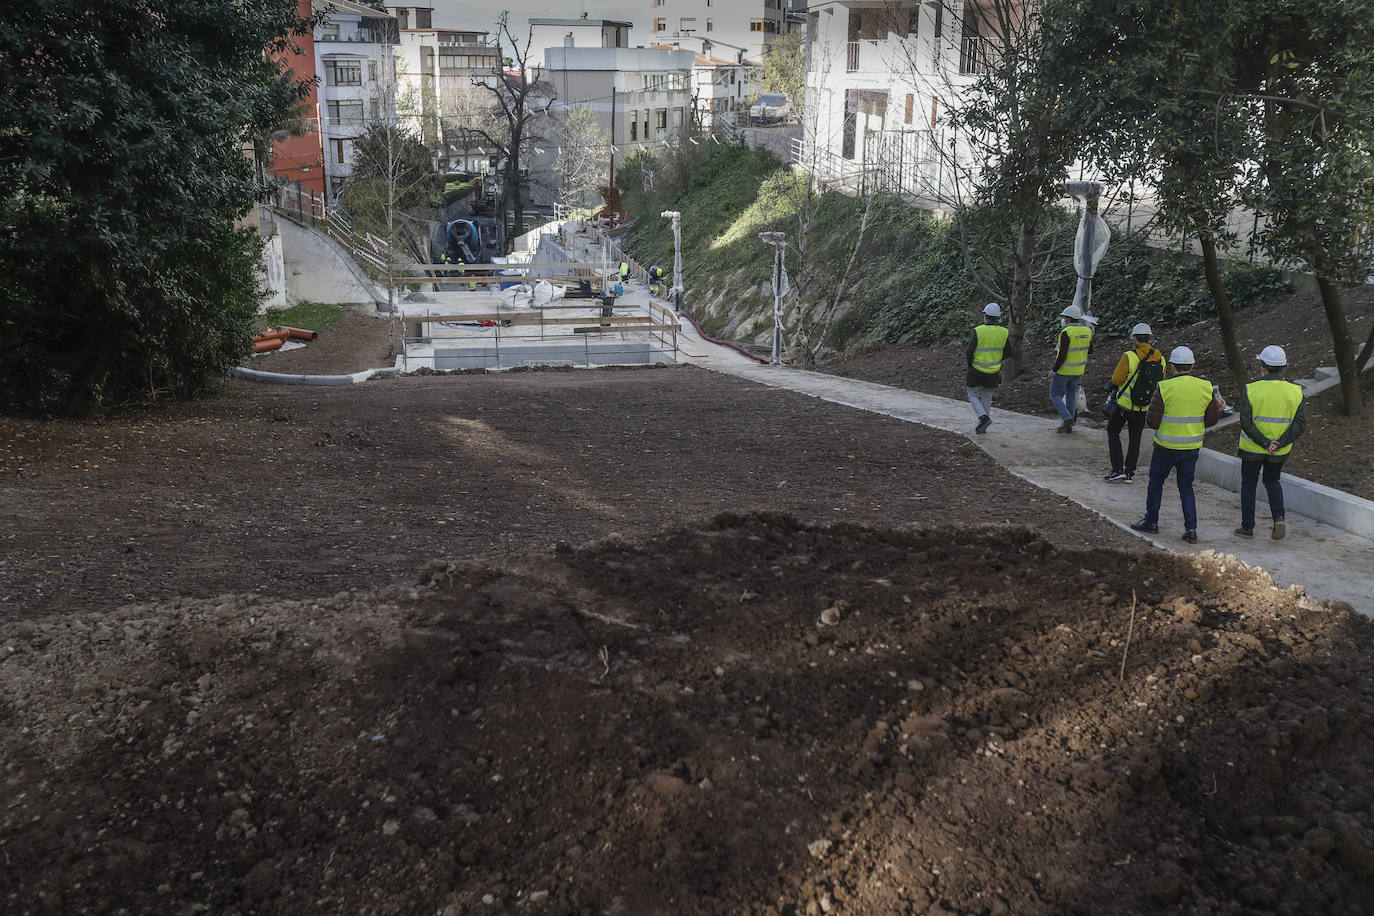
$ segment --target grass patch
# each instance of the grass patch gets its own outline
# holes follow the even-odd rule
[[[346,307],[316,302],[304,301],[294,306],[280,310],[271,310],[255,319],[254,330],[259,332],[267,327],[289,326],[306,330],[321,331],[338,320],[345,313]]]

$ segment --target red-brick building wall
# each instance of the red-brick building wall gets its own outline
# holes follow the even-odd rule
[[[286,180],[294,181],[322,196],[326,193],[323,144],[316,84],[312,82],[308,94],[302,101],[305,116],[310,126],[310,132],[302,136],[291,136],[274,143],[269,168],[272,173]],[[298,78],[316,81],[319,75],[316,71],[316,57],[313,34],[307,34],[296,39],[297,52],[289,52],[281,58]],[[313,15],[311,0],[298,0],[298,16],[308,19]]]

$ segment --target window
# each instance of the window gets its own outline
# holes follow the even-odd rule
[[[764,31],[764,20],[758,19],[752,19],[750,22],[750,32],[760,32]]]
[[[919,36],[919,25],[921,9],[921,4],[911,8],[908,12],[908,18],[906,30],[906,34],[910,36]]]
[[[908,125],[912,124],[913,119],[914,101],[914,95],[908,92],[905,97],[904,123]]]
[[[637,140],[637,128],[638,124],[637,120],[632,120],[630,124],[629,140],[633,141]]]
[[[340,27],[338,23],[332,22],[325,22],[322,26],[322,35],[321,40],[326,41],[338,41],[340,37]]]
[[[680,24],[679,31],[696,31],[696,17],[684,17],[680,19]]]
[[[359,61],[332,61],[326,61],[326,85],[331,86],[354,86],[361,85],[362,81],[361,65]]]
[[[375,122],[380,121],[381,115],[381,103],[379,99],[374,98],[369,100],[369,117]]]
[[[667,125],[667,113],[666,109],[656,109],[656,127],[663,130]]]
[[[714,24],[713,19],[709,18],[706,21],[706,32],[712,32]]]
[[[662,7],[666,4],[666,0],[654,0],[653,6],[657,8],[658,7]]]
[[[378,74],[377,62],[374,60],[368,61],[368,79],[372,82],[376,82]]]
[[[432,9],[415,7],[416,24],[416,28],[421,29],[427,29],[432,28]]]
[[[330,124],[355,125],[362,123],[363,111],[363,100],[333,100],[327,102],[327,114]]]
[[[409,25],[408,10],[402,6],[395,8],[395,14],[398,21],[398,28],[402,30],[409,30]]]
[[[654,32],[661,32],[666,31],[666,18],[656,18],[654,21]]]
[[[930,126],[933,131],[937,125],[938,105],[938,100],[933,99],[931,105]]]
[[[333,148],[335,162],[340,165],[345,165],[349,164],[352,155],[353,141],[350,139],[331,139],[330,142]]]
[[[421,46],[421,74],[434,74],[434,64],[435,52],[433,47]]]

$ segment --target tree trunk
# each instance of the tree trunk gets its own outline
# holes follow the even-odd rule
[[[1029,319],[1031,288],[1032,257],[1034,250],[1035,236],[1033,225],[1022,223],[1018,228],[1014,251],[1015,262],[1012,289],[1012,300],[1009,305],[1008,338],[1003,358],[1005,378],[1010,382],[1021,374],[1023,334]]]
[[[1364,372],[1369,363],[1371,357],[1374,357],[1374,326],[1371,330],[1364,344],[1356,361],[1357,371]]]
[[[1343,308],[1339,287],[1327,277],[1317,273],[1316,278],[1332,337],[1342,397],[1342,413],[1348,416],[1359,415],[1363,409],[1360,385],[1360,375],[1354,360],[1354,347]]]
[[[1214,237],[1209,231],[1204,230],[1199,233],[1199,240],[1202,250],[1206,280],[1212,298],[1216,307],[1227,363],[1238,393],[1248,382],[1248,374],[1245,370],[1245,363],[1238,346],[1234,313],[1230,299],[1222,282]]]

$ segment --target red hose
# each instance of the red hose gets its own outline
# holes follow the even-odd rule
[[[706,341],[733,349],[742,354],[761,363],[770,364],[770,360],[752,352],[734,342],[718,339],[706,334],[697,321],[685,312],[680,312],[681,317],[685,318],[696,330],[701,337]]]

